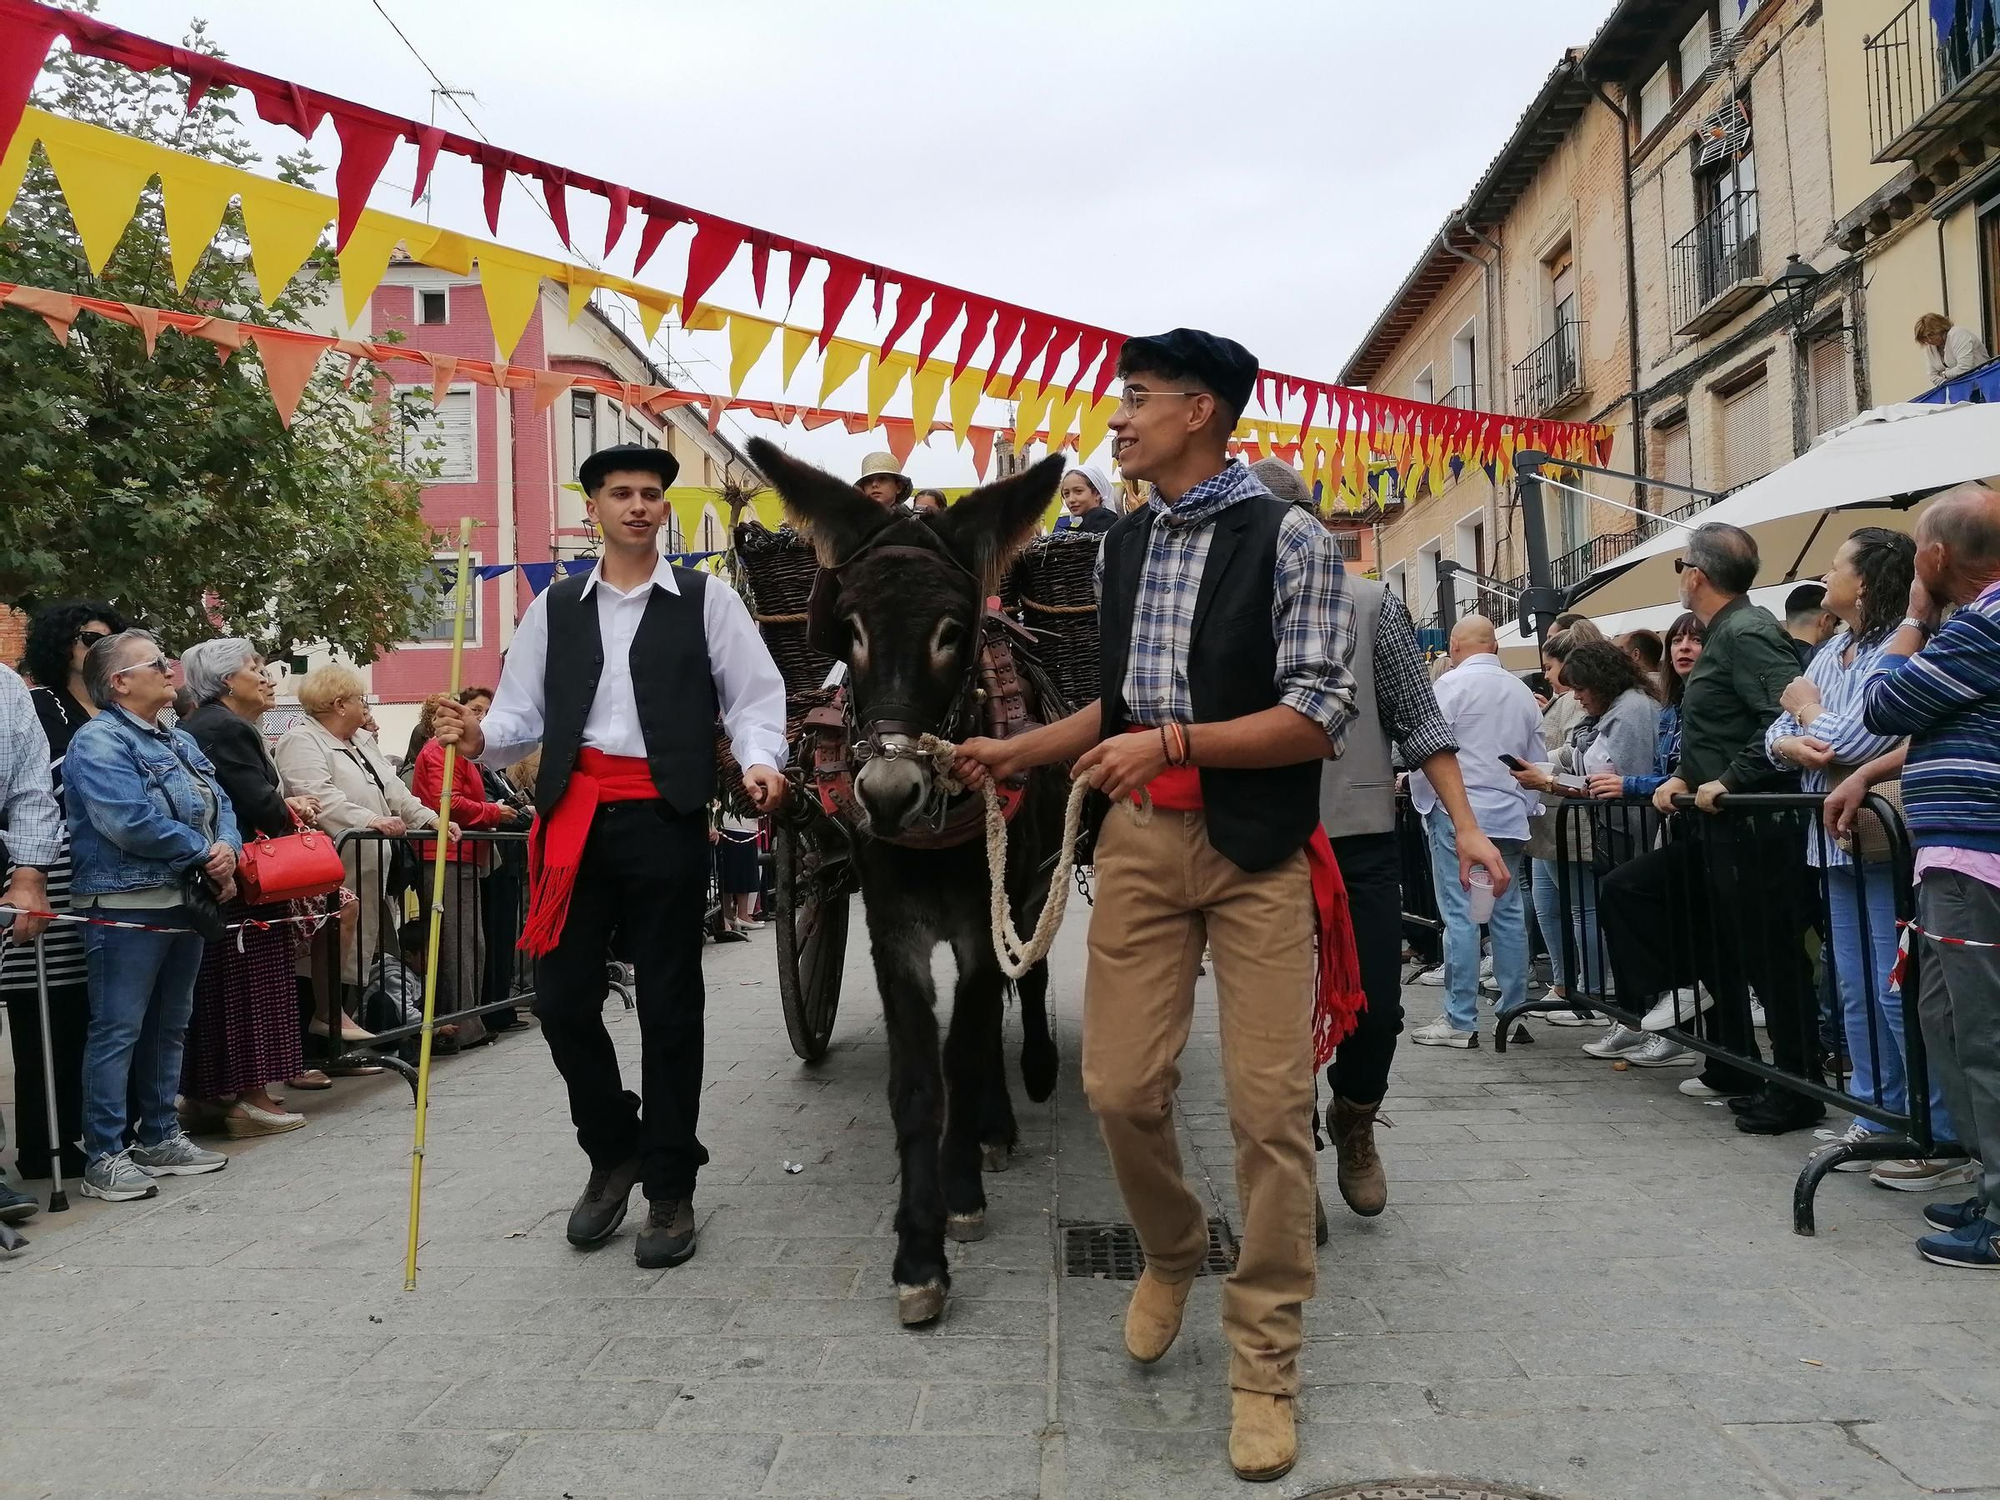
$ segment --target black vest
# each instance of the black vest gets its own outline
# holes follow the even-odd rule
[[[684,815],[702,810],[714,794],[717,776],[714,728],[718,709],[704,625],[705,573],[674,568],[679,594],[653,587],[630,648],[629,667],[647,759],[654,783],[668,807]],[[544,818],[552,813],[568,783],[583,742],[584,727],[603,671],[603,648],[595,600],[582,594],[587,575],[556,582],[545,595],[547,646],[544,685],[544,740],[534,802]]]
[[[1289,504],[1261,497],[1240,501],[1216,517],[1194,610],[1186,673],[1195,723],[1229,721],[1279,704],[1272,614],[1277,541]],[[1203,768],[1199,771],[1209,840],[1215,849],[1247,872],[1272,868],[1303,847],[1318,824],[1321,763],[1318,758],[1293,765],[1256,770]],[[1156,518],[1150,506],[1125,516],[1106,536],[1100,612],[1102,736],[1124,732],[1130,723],[1121,693],[1129,658],[1137,589]]]

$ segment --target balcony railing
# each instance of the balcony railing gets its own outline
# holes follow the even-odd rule
[[[1560,408],[1581,393],[1580,322],[1572,320],[1561,323],[1553,333],[1513,367],[1514,408],[1518,415],[1540,416]]]
[[[1454,386],[1445,392],[1441,400],[1442,405],[1463,409],[1477,409],[1477,389],[1475,384],[1468,383]]]
[[[1949,24],[1941,31],[1934,18],[1937,0],[1913,0],[1878,33],[1864,41],[1871,146],[1875,162],[1914,158],[1928,143],[1960,126],[1968,116],[2000,95],[2000,30],[1991,5],[1982,0],[1959,0],[1951,8]]]
[[[1745,306],[1763,294],[1759,246],[1757,194],[1754,189],[1740,189],[1723,196],[1716,206],[1673,246],[1669,267],[1669,294],[1674,327],[1678,333],[1699,336],[1725,324]]]
[[[1673,511],[1635,519],[1636,525],[1628,531],[1598,535],[1551,560],[1551,582],[1556,588],[1567,591],[1632,548],[1666,530],[1673,521],[1688,521],[1715,502],[1698,496]],[[1500,626],[1512,623],[1519,615],[1515,601],[1495,591],[1481,590],[1482,613],[1487,613]],[[1500,582],[1510,595],[1517,595],[1530,584],[1526,573]]]

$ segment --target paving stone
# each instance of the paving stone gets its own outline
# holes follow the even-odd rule
[[[934,1385],[926,1390],[918,1413],[918,1429],[926,1433],[939,1434],[1005,1435],[1027,1437],[1042,1433],[1048,1422],[1046,1385],[963,1383]]]
[[[700,1336],[696,1337],[627,1337],[611,1339],[585,1372],[591,1379],[633,1379],[691,1381],[711,1376],[808,1377],[816,1373],[829,1347],[824,1338],[743,1338]]]
[[[1866,1497],[1870,1500],[1899,1500],[1924,1494],[1886,1461],[1870,1452],[1839,1426],[1823,1423],[1733,1425],[1723,1430],[1751,1451],[1765,1468],[1791,1487],[1818,1496]],[[1983,1477],[1993,1477],[1990,1461]]]
[[[158,1489],[165,1492],[187,1494],[207,1489],[265,1438],[261,1432],[212,1432],[135,1426],[120,1428],[118,1444],[79,1440],[73,1431],[25,1428],[0,1435],[0,1481],[14,1488],[41,1486],[54,1493],[86,1488],[107,1491]]]
[[[970,1497],[1035,1496],[1040,1487],[1040,1455],[1036,1444],[1003,1437],[917,1435],[901,1437],[811,1436],[788,1441],[766,1484],[767,1493],[782,1495],[809,1491],[837,1495],[874,1495],[894,1491]]]
[[[1970,1420],[1963,1414],[1892,1418],[1853,1427],[1853,1438],[1884,1459],[1912,1483],[1928,1490],[1963,1490],[1978,1486],[1993,1486],[2000,1473],[2000,1444],[1996,1444],[1992,1417],[1983,1414]]]
[[[582,1381],[574,1379],[525,1379],[507,1375],[482,1375],[456,1383],[407,1424],[418,1427],[479,1431],[588,1430],[650,1429],[656,1426],[680,1392],[679,1384],[662,1381]]]
[[[229,1483],[341,1491],[364,1490],[393,1486],[430,1491],[480,1493],[519,1447],[520,1438],[510,1433],[278,1431],[229,1472]]]
[[[659,1424],[665,1432],[683,1429],[732,1432],[890,1434],[910,1432],[923,1388],[910,1382],[876,1382],[847,1379],[815,1381],[718,1379],[687,1385],[667,1407]]]
[[[782,1441],[776,1436],[689,1432],[539,1434],[525,1440],[486,1490],[487,1494],[549,1497],[566,1494],[612,1496],[700,1495],[716,1496],[757,1491],[769,1471]]]

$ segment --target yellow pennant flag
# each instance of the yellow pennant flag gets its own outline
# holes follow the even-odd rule
[[[1053,452],[1059,449],[1070,429],[1075,423],[1082,407],[1089,399],[1088,392],[1080,388],[1067,396],[1057,399],[1048,417],[1049,451]]]
[[[357,223],[346,245],[338,253],[344,308],[348,323],[361,325],[371,295],[385,274],[392,251],[400,236],[395,225],[363,216]]]
[[[241,184],[241,208],[251,248],[252,266],[265,307],[272,306],[319,243],[321,234],[328,224],[324,197],[284,184],[252,180]]]
[[[1086,461],[1108,434],[1108,421],[1118,408],[1118,398],[1107,395],[1101,399],[1085,407],[1079,416],[1078,437],[1078,449],[1079,461]]]
[[[949,366],[937,360],[931,360],[916,371],[911,380],[912,420],[916,440],[921,443],[930,435],[939,402],[950,374]]]
[[[764,353],[776,331],[777,324],[737,313],[729,315],[729,339],[731,351],[730,388],[732,396],[739,394],[744,379]]]
[[[1019,388],[1015,424],[1015,445],[1017,452],[1022,451],[1040,427],[1049,406],[1051,391],[1031,382],[1024,381]]]
[[[697,308],[692,318],[683,317],[683,328],[689,331],[718,332],[724,329],[729,315],[724,309],[706,305]]]
[[[822,382],[818,404],[824,407],[830,397],[860,368],[868,352],[866,346],[847,340],[836,338],[829,343],[822,360]]]
[[[552,264],[537,257],[499,247],[481,245],[479,277],[492,330],[501,358],[510,358],[538,304],[542,279]]]
[[[150,164],[132,161],[99,150],[64,131],[44,130],[42,145],[55,171],[93,274],[101,274],[134,214],[139,197],[152,175]]]
[[[212,170],[206,162],[177,158],[160,166],[164,220],[175,287],[184,290],[202,255],[217,234],[236,188],[233,179],[224,172]],[[343,282],[347,274],[343,260]]]
[[[473,263],[473,244],[467,238],[454,232],[399,221],[403,226],[405,243],[413,259],[428,266],[461,275],[471,275]],[[364,218],[373,212],[364,210]]]
[[[968,368],[951,382],[949,409],[956,446],[963,447],[984,388],[986,376],[979,370]]]
[[[878,421],[885,405],[901,384],[906,368],[892,360],[884,362],[871,353],[867,379],[867,413],[871,427]]]
[[[574,324],[583,314],[597,288],[596,280],[589,272],[570,266],[567,270],[567,320]]]
[[[641,328],[648,344],[654,341],[666,313],[674,310],[679,305],[678,299],[640,287],[633,295]]]
[[[788,389],[799,363],[815,337],[810,330],[786,325],[783,330],[782,349],[782,377],[784,386]]]

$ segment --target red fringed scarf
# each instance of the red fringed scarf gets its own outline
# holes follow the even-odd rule
[[[529,839],[530,902],[518,948],[537,958],[556,948],[564,927],[581,860],[597,808],[607,803],[658,799],[659,794],[644,758],[612,756],[592,748],[583,748],[556,809],[546,818],[538,818]]]
[[[1313,895],[1318,952],[1317,975],[1312,1025],[1315,1069],[1330,1062],[1337,1044],[1353,1032],[1366,1005],[1343,880],[1323,827],[1316,827],[1306,846]],[[1204,807],[1197,767],[1170,767],[1147,785],[1155,809],[1169,811],[1201,811]]]

